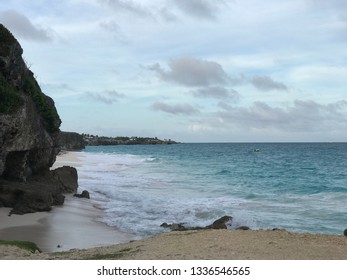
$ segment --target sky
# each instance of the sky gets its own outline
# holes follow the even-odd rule
[[[43,92],[53,98],[62,121],[61,130],[108,136],[132,136],[155,137],[186,142],[268,142],[347,141],[347,0],[180,0],[30,0],[8,0],[0,2],[0,21],[16,36],[24,51],[23,57],[37,79]]]

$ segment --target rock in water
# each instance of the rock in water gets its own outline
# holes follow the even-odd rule
[[[347,238],[347,227],[344,231],[344,236],[346,236]]]
[[[219,219],[215,221],[210,225],[209,224],[208,228],[217,229],[227,229],[227,225],[226,224],[231,222],[232,221],[232,217],[230,216],[224,216]]]
[[[90,199],[90,195],[88,191],[87,190],[83,190],[81,194],[76,194],[78,193],[74,194],[74,197],[83,198],[85,198]]]
[[[64,201],[62,193],[69,189],[68,185],[75,189],[77,184],[71,170],[68,171],[67,178],[58,171],[52,173],[48,170],[53,164],[59,151],[58,135],[61,122],[53,100],[42,92],[33,74],[26,65],[22,57],[23,50],[15,37],[0,23],[0,206],[13,207],[13,213],[23,213],[49,210],[52,205],[60,204]]]

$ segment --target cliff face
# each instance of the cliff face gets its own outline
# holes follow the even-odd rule
[[[57,113],[53,100],[49,97],[43,94],[31,71],[27,67],[22,58],[23,50],[17,41],[7,29],[0,24],[0,148],[0,176],[10,180],[26,181],[29,176],[48,171],[54,162],[56,156],[59,151],[58,147],[57,138],[61,121]]]
[[[23,50],[17,41],[5,27],[0,24],[0,207],[13,207],[12,213],[21,214],[31,212],[51,210],[52,205],[61,205],[64,201],[63,192],[75,192],[77,188],[77,174],[76,169],[69,167],[64,167],[50,172],[50,168],[53,164],[59,151],[59,129],[61,121],[51,98],[43,94],[31,71],[27,67],[22,57]]]
[[[61,150],[68,151],[76,151],[83,150],[85,147],[85,142],[82,135],[74,132],[65,132],[61,131],[59,135],[59,145]]]

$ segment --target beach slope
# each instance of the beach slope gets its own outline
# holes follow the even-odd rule
[[[267,230],[248,231],[232,230],[202,230],[200,231],[192,231],[164,233],[147,239],[134,241],[127,243],[104,247],[99,247],[82,250],[71,250],[66,252],[52,253],[33,253],[10,246],[2,246],[0,252],[0,258],[5,259],[62,259],[66,260],[71,259],[85,260],[96,259],[124,259],[135,260],[139,259],[152,260],[182,260],[186,259],[193,260],[205,259],[268,260],[347,260],[347,238],[343,236],[312,234],[306,234],[292,233],[282,230],[273,231]]]

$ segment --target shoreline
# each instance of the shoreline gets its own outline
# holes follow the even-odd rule
[[[40,212],[29,214],[8,216],[10,208],[0,208],[0,239],[30,241],[35,242],[44,253],[33,253],[13,246],[1,245],[0,259],[16,260],[21,259],[75,259],[79,260],[88,259],[145,259],[149,260],[218,259],[275,259],[279,260],[290,259],[318,259],[322,260],[339,259],[347,260],[347,237],[343,236],[308,233],[295,233],[284,230],[210,230],[202,230],[176,231],[158,234],[148,238],[139,240],[137,236],[122,232],[98,221],[103,211],[93,205],[93,200],[77,198],[67,194],[64,206],[56,206],[49,212]],[[67,152],[58,156],[56,162],[52,168],[56,168],[65,165],[76,167],[81,166],[81,158],[84,152]]]

